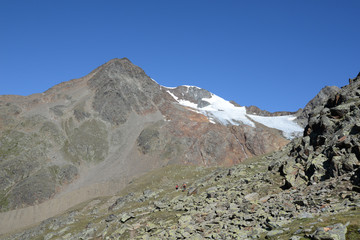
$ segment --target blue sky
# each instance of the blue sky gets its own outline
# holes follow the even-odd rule
[[[311,99],[326,85],[343,86],[360,71],[360,1],[305,0],[291,1],[230,0],[222,1],[205,0],[179,1],[160,0],[148,1],[95,1],[89,0],[63,1],[36,1],[0,0],[0,94],[11,94],[26,95],[42,92],[59,83],[84,76],[100,65],[114,58],[127,57],[135,64],[143,68],[148,75],[164,86],[194,85],[208,90],[228,100],[234,100],[241,105],[254,105],[269,111],[295,111],[306,104]]]

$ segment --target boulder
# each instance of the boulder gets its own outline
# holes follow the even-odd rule
[[[317,228],[317,229],[312,235],[312,239],[317,240],[346,240],[346,235],[348,223],[344,225],[340,223],[333,225],[330,226]]]
[[[121,222],[124,223],[130,219],[135,217],[134,216],[134,215],[129,213],[123,213],[120,219]]]

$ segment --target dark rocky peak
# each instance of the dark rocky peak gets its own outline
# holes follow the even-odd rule
[[[139,85],[155,85],[156,83],[149,78],[143,70],[139,67],[130,62],[126,57],[121,59],[113,59],[98,68],[94,76],[90,79],[89,84],[92,87],[96,87],[101,86],[105,84],[112,83],[131,82],[136,83]]]
[[[340,88],[336,86],[325,86],[325,87],[321,89],[319,93],[311,100],[309,101],[302,111],[298,111],[297,116],[297,123],[304,127],[308,124],[309,115],[319,111],[327,104],[328,100],[333,98],[340,90]]]
[[[321,94],[314,98],[314,102],[308,105],[316,108],[309,115],[309,120],[304,132],[304,137],[296,139],[287,146],[287,153],[284,158],[279,170],[285,177],[286,182],[285,187],[293,187],[305,184],[316,184],[320,181],[341,176],[346,175],[353,180],[354,184],[360,185],[359,179],[360,171],[360,81],[352,81],[349,85],[345,86],[340,89],[332,87],[328,87],[323,89]]]
[[[250,106],[246,106],[246,113],[248,114],[252,114],[262,116],[270,116],[270,112],[266,111],[267,110],[262,110],[256,106],[252,105]]]
[[[271,113],[271,112],[264,110],[262,110],[256,106],[252,105],[250,106],[246,106],[246,113],[249,114],[257,115],[262,116],[282,116],[295,114],[295,112],[280,111]]]
[[[208,91],[204,89],[198,88],[200,87],[190,86],[180,86],[173,89],[169,89],[169,91],[173,94],[180,100],[185,100],[197,104],[197,107],[201,107],[200,108],[208,106],[210,104],[202,99],[207,98],[211,98],[212,94]]]
[[[360,71],[357,76],[353,79],[349,78],[349,83],[350,85],[354,83],[355,82],[360,80]]]
[[[115,75],[120,74],[126,74],[130,77],[138,78],[141,77],[147,77],[144,71],[139,67],[133,64],[129,59],[125,58],[119,59],[116,58],[111,60],[107,63],[104,66],[105,71],[109,72]]]
[[[156,109],[154,101],[161,93],[161,89],[159,85],[148,76],[145,73],[141,68],[131,63],[126,57],[122,59],[114,59],[98,68],[95,74],[89,79],[88,83],[89,87],[95,91],[95,95],[93,103],[93,108],[98,111],[103,119],[114,124],[124,123],[127,119],[129,113],[134,111],[138,114],[151,111]]]
[[[328,100],[325,106],[325,107],[330,108],[335,107],[339,105],[346,104],[350,104],[357,101],[360,95],[360,72],[355,78],[351,79],[349,79],[349,84],[341,88],[341,91],[339,91],[331,97]]]
[[[240,107],[242,106],[233,100],[228,101],[236,107]]]

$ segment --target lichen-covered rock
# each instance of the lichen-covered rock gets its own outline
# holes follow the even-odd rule
[[[344,225],[340,223],[337,224],[325,227],[318,228],[312,235],[312,239],[317,240],[346,240],[347,224]]]
[[[279,169],[285,177],[285,188],[294,187],[306,184],[315,184],[321,181],[357,171],[360,165],[359,137],[358,118],[360,103],[360,97],[356,93],[356,89],[360,88],[360,82],[358,77],[350,85],[346,86],[341,89],[336,91],[336,94],[330,94],[326,101],[322,101],[322,106],[318,105],[316,110],[312,111],[309,115],[309,120],[304,132],[304,137],[294,141],[289,145],[292,149],[288,154],[288,158],[283,158],[283,161]]]
[[[128,212],[124,213],[121,215],[120,221],[123,223],[124,223],[130,219],[134,217],[134,215],[130,213],[126,213]]]

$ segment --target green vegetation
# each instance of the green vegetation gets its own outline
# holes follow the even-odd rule
[[[147,154],[148,153],[152,150],[153,146],[154,144],[155,146],[157,142],[158,144],[159,138],[159,132],[157,129],[147,128],[142,131],[137,140],[137,143],[143,154]]]
[[[8,210],[9,202],[7,196],[5,192],[0,190],[0,212],[6,211]]]
[[[55,179],[56,179],[59,173],[60,167],[56,165],[53,165],[48,167],[50,173],[54,180]]]
[[[108,152],[109,146],[107,137],[107,133],[105,124],[99,121],[93,120],[86,121],[79,127],[72,130],[73,131],[68,130],[67,132],[69,132],[68,139],[64,144],[63,150],[69,159],[73,162],[78,163],[82,160],[90,162],[98,162],[104,160]]]

